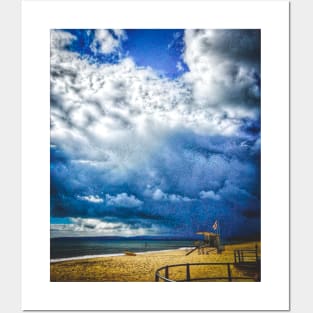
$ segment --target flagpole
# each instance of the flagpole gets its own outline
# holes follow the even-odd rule
[[[217,219],[218,230],[217,228],[218,232],[218,236],[219,246],[219,251],[221,248],[221,242],[222,244],[221,239],[220,225],[220,221],[218,220]]]
[[[220,245],[221,243],[221,238],[220,225],[220,221],[218,221],[218,229],[219,235]]]

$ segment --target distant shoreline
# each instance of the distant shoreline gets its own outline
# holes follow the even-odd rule
[[[197,240],[181,239],[180,240],[171,238],[167,239],[151,238],[112,238],[98,237],[93,238],[80,237],[76,238],[65,238],[51,239],[50,244],[50,263],[91,258],[120,256],[124,254],[125,251],[129,251],[137,254],[142,253],[148,253],[171,250],[175,250],[181,248],[191,248],[197,245],[196,241],[201,241],[203,238]],[[225,245],[240,244],[246,242],[258,241],[257,240],[241,241],[229,241],[223,240],[221,244]]]
[[[70,259],[74,258],[77,259],[91,257],[103,256],[105,257],[109,255],[114,256],[123,255],[125,251],[129,251],[135,253],[169,250],[177,249],[183,247],[194,247],[194,241],[180,240],[152,240],[144,239],[146,240],[138,239],[115,239],[97,238],[93,239],[89,238],[77,239],[69,238],[71,239],[60,239],[56,241],[51,241],[50,246],[50,260],[56,261],[62,259]]]
[[[118,253],[114,254],[107,254],[91,255],[87,255],[74,257],[62,258],[52,259],[51,258],[50,263],[54,263],[70,261],[78,260],[91,259],[100,258],[113,257],[122,256],[126,254],[124,253]],[[155,250],[140,252],[131,251],[138,255],[155,253],[166,252],[174,251],[179,250],[193,249],[195,247],[182,247],[175,249]]]

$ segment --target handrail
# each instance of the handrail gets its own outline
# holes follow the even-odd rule
[[[240,263],[255,262],[257,263],[259,259],[258,250],[256,245],[255,249],[238,249],[234,250],[234,261],[236,264]]]
[[[160,281],[160,279],[166,282],[178,282],[189,281],[212,280],[227,280],[231,282],[231,281],[236,280],[254,280],[254,278],[253,277],[243,276],[232,276],[231,269],[231,265],[235,266],[238,263],[227,263],[223,262],[215,263],[209,262],[211,263],[189,263],[177,264],[167,265],[160,268],[156,270],[155,275],[155,280],[156,282]],[[206,265],[213,266],[227,266],[227,270],[228,276],[209,277],[191,278],[190,273],[190,267],[193,266],[208,266]],[[186,267],[186,279],[182,280],[174,280],[169,278],[169,273],[168,269],[170,268],[177,267],[182,267],[182,266]],[[164,276],[159,273],[163,270],[165,271],[165,272]]]

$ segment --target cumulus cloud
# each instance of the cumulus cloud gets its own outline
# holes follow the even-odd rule
[[[93,196],[95,195],[90,195],[88,196],[77,196],[78,199],[94,203],[102,203],[105,201],[97,195]]]
[[[148,189],[148,190],[145,191],[145,194],[151,196],[152,199],[158,201],[163,201],[178,202],[183,201],[188,202],[193,200],[195,200],[188,197],[180,195],[174,194],[169,194],[162,191],[162,190],[158,188],[153,191]]]
[[[120,29],[114,29],[112,30],[115,35],[116,37],[117,35],[117,38],[124,40],[128,39],[127,38],[127,36],[124,30]]]
[[[156,142],[162,137],[162,132],[158,133],[154,132],[153,128],[167,130],[184,127],[188,128],[195,132],[207,134],[222,134],[231,135],[241,126],[240,118],[253,116],[253,112],[243,109],[231,110],[225,106],[207,106],[197,95],[198,84],[204,91],[211,94],[204,99],[211,99],[217,97],[216,103],[222,102],[226,89],[222,86],[222,93],[216,90],[210,91],[210,86],[203,85],[201,82],[216,81],[215,77],[225,77],[218,71],[215,76],[207,80],[206,75],[214,70],[208,70],[203,73],[198,71],[198,66],[192,64],[192,60],[188,62],[189,48],[197,38],[193,39],[187,40],[186,54],[186,62],[191,69],[182,79],[172,80],[161,78],[149,68],[137,68],[131,58],[125,58],[118,64],[104,64],[97,66],[66,51],[59,51],[57,57],[51,59],[51,99],[52,103],[51,116],[53,139],[63,141],[68,137],[68,141],[75,141],[87,146],[92,136],[92,145],[109,145],[108,150],[112,151],[111,144],[115,139],[128,140],[129,135],[135,140],[141,141],[140,135],[151,136],[145,141]],[[246,73],[242,72],[242,78],[238,76],[238,83],[228,89],[245,89],[240,85],[243,80],[248,80]],[[67,145],[68,150],[72,145]],[[240,92],[246,94],[245,90]],[[187,32],[186,37],[190,37]],[[245,99],[240,99],[243,103]]]
[[[130,196],[126,193],[121,193],[114,196],[113,196],[109,194],[106,195],[106,201],[107,205],[121,207],[130,207],[128,208],[136,207],[140,206],[143,202],[138,199],[133,195],[130,195]]]
[[[120,222],[108,222],[102,219],[88,218],[71,218],[69,224],[51,224],[50,227],[51,237],[60,237],[83,236],[124,236],[130,236],[151,235],[156,234],[158,229],[153,225],[149,227],[127,224]]]
[[[183,71],[183,69],[184,69],[182,64],[179,60],[179,62],[177,62],[176,67],[178,71]]]
[[[221,198],[220,196],[213,191],[211,190],[207,191],[200,191],[199,195],[201,199],[205,199],[220,200]]]
[[[56,50],[62,50],[72,43],[72,41],[77,39],[77,38],[68,32],[59,30],[51,30],[50,35],[50,48],[53,53]]]
[[[184,54],[184,60],[190,70],[184,76],[185,80],[191,84],[193,89],[193,94],[199,105],[215,107],[218,106],[222,109],[230,116],[237,117],[241,117],[255,114],[255,106],[259,106],[260,102],[259,71],[260,71],[260,32],[257,30],[185,30],[185,40],[186,48]]]
[[[93,52],[98,53],[109,54],[114,52],[120,47],[121,41],[122,40],[126,39],[126,35],[124,31],[122,30],[114,30],[110,32],[109,30],[103,29],[97,29],[96,31],[95,29],[94,39],[90,47]]]

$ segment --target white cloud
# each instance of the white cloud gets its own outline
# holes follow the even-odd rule
[[[152,119],[159,129],[166,128],[186,127],[196,132],[226,134],[231,133],[238,127],[236,118],[243,115],[248,116],[246,110],[237,110],[236,113],[226,108],[220,108],[204,105],[197,95],[197,84],[201,84],[201,89],[210,90],[200,82],[206,80],[206,74],[201,78],[198,67],[187,62],[191,67],[191,73],[185,74],[183,79],[171,80],[159,77],[150,68],[138,68],[130,58],[125,58],[118,64],[105,64],[98,66],[93,65],[67,52],[59,51],[59,57],[51,60],[52,74],[56,73],[58,75],[52,75],[52,94],[58,94],[60,107],[52,106],[52,121],[55,126],[68,128],[66,122],[70,122],[74,128],[69,129],[72,134],[76,128],[85,128],[93,134],[105,140],[110,136],[114,136],[130,130],[139,130],[144,123],[149,124]],[[204,98],[220,97],[217,92],[212,92]]]
[[[102,230],[111,231],[115,229],[117,229],[123,226],[123,224],[119,222],[119,223],[106,222],[99,219],[91,218],[71,218],[71,222],[77,227],[81,230],[91,229],[98,230]]]
[[[120,46],[120,41],[125,39],[126,35],[124,31],[116,29],[117,30],[113,30],[113,32],[117,38],[116,38],[111,34],[109,30],[103,29],[97,29],[99,30],[95,30],[95,34],[94,39],[90,47],[93,52],[107,54],[115,52]]]
[[[183,66],[181,62],[179,60],[176,65],[177,70],[179,71],[183,71]]]
[[[50,35],[51,50],[53,51],[58,50],[62,50],[74,40],[78,39],[77,38],[68,32],[57,30],[59,31],[53,30],[51,30]]]
[[[214,191],[210,190],[208,191],[203,191],[199,192],[199,195],[201,199],[208,199],[215,200],[219,200],[221,199],[220,195],[216,194]]]
[[[131,208],[140,206],[143,202],[135,197],[134,195],[130,195],[130,196],[126,193],[121,193],[114,196],[113,196],[109,194],[106,195],[106,201],[107,205],[114,206],[123,207],[127,207]]]
[[[95,195],[90,195],[88,196],[77,196],[78,199],[94,203],[102,203],[105,201],[97,195],[93,196]]]
[[[114,34],[119,38],[124,39],[122,40],[126,40],[127,38],[126,32],[124,30],[118,29],[113,29]]]
[[[238,118],[254,115],[254,107],[259,104],[259,90],[256,83],[255,74],[259,71],[258,56],[259,51],[258,36],[254,33],[250,31],[230,30],[185,30],[185,45],[184,60],[191,71],[184,74],[184,79],[193,86],[193,94],[198,105],[216,107]],[[238,110],[239,105],[242,109]]]
[[[92,218],[70,218],[70,224],[50,224],[51,237],[58,237],[81,236],[130,236],[149,235],[156,234],[158,230],[157,226],[153,225],[149,227],[138,227],[138,225],[127,224],[122,222],[108,222],[104,220],[100,219]]]
[[[101,167],[103,164],[103,162],[99,161],[95,161],[80,159],[76,160],[72,160],[70,161],[74,164],[80,164],[96,167]]]
[[[166,200],[167,196],[162,190],[158,189],[157,189],[153,192],[152,197],[153,199],[158,201],[161,200]]]
[[[195,200],[188,197],[174,194],[169,194],[168,197],[169,200],[173,202],[177,202],[182,201],[187,202]]]
[[[117,64],[91,64],[85,59],[79,58],[77,54],[63,50],[64,46],[76,38],[63,31],[52,31],[51,36],[53,53],[51,59],[51,142],[68,154],[74,154],[88,165],[97,166],[110,171],[110,180],[121,180],[131,171],[149,164],[150,159],[163,146],[168,134],[177,130],[188,129],[193,132],[208,135],[232,135],[240,125],[240,117],[254,117],[254,109],[240,108],[232,109],[224,95],[230,87],[239,98],[241,89],[248,84],[251,77],[246,66],[240,66],[235,81],[231,81],[231,61],[218,62],[214,54],[210,55],[201,48],[201,42],[213,35],[208,31],[199,34],[191,31],[186,31],[185,38],[186,46],[184,58],[191,71],[175,81],[160,77],[150,68],[138,68],[130,57],[124,58]],[[126,37],[122,30],[114,30],[116,38],[106,30],[98,30],[96,36],[99,46],[103,44],[102,51],[112,51],[118,49],[121,40]]]
[[[164,193],[161,189],[157,188],[157,189],[153,191],[154,192],[148,190],[146,191],[146,195],[148,195],[150,194],[153,200],[160,201],[165,201],[178,202],[182,201],[187,202],[195,200],[188,197],[175,194],[170,194]]]

